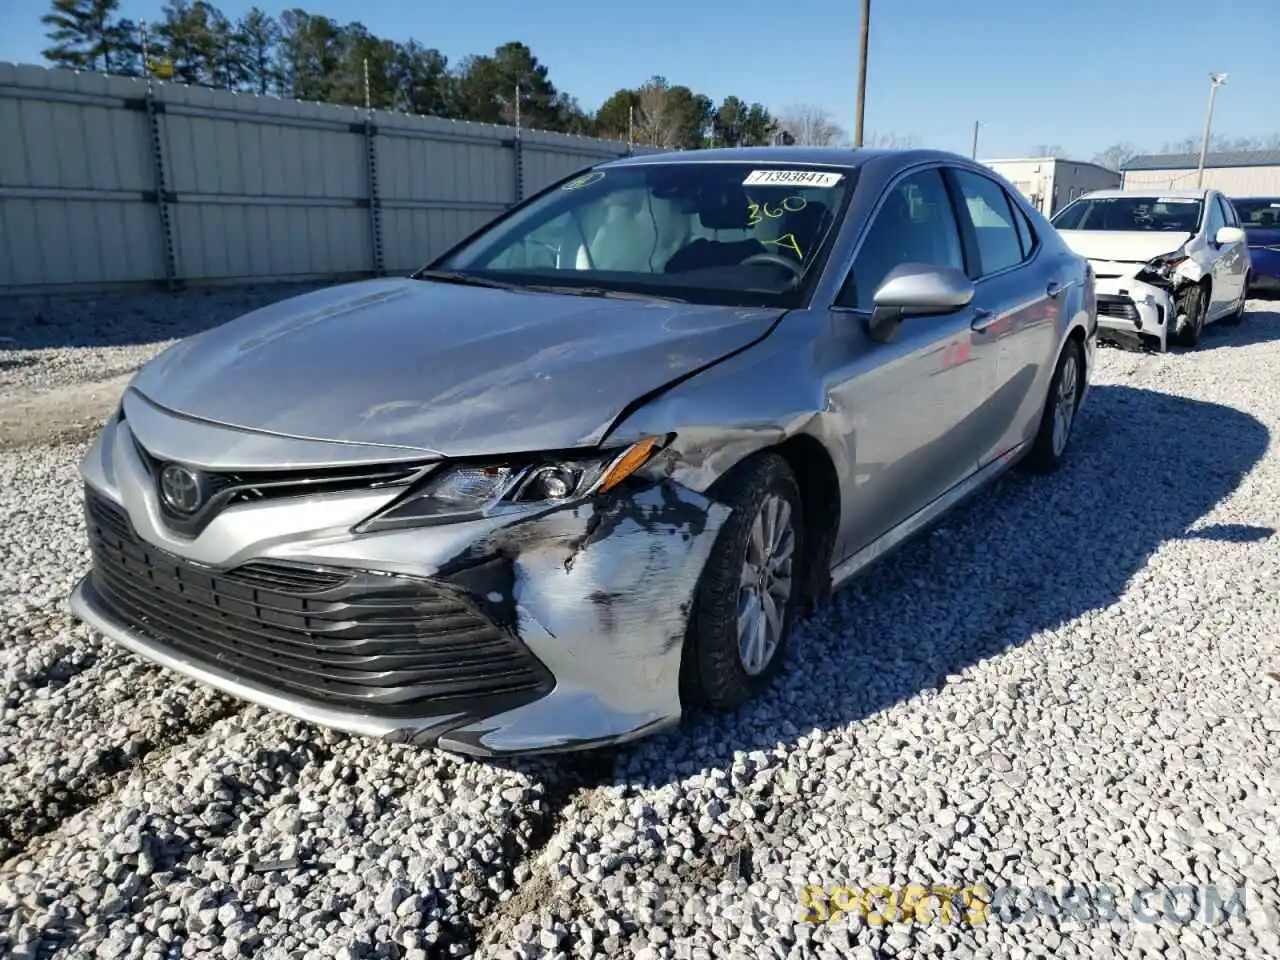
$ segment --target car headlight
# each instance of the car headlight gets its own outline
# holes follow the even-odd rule
[[[1170,278],[1177,266],[1189,259],[1186,253],[1179,251],[1158,256],[1148,261],[1144,266],[1144,271],[1166,279]]]
[[[647,437],[627,447],[592,456],[578,457],[513,458],[509,461],[484,464],[454,464],[433,472],[387,507],[355,527],[358,533],[478,518],[504,512],[513,512],[571,503],[614,488],[638,470],[669,441],[667,437]]]

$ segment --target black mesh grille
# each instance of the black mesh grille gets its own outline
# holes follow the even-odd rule
[[[1131,320],[1137,320],[1139,315],[1135,305],[1132,300],[1119,297],[1111,297],[1097,296],[1097,311],[1099,316],[1103,316],[1120,319]]]
[[[533,700],[550,688],[551,675],[522,644],[456,594],[434,582],[356,570],[342,570],[272,562],[253,562],[228,571],[207,569],[164,552],[140,540],[118,506],[86,488],[86,518],[94,562],[92,584],[114,616],[151,640],[192,659],[317,703],[359,708],[366,713],[391,716],[421,713],[434,702],[447,709],[463,709],[458,701],[510,701],[510,705]]]

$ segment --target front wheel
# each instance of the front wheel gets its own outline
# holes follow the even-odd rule
[[[1085,374],[1083,350],[1077,339],[1069,338],[1060,356],[1050,385],[1039,428],[1025,464],[1032,472],[1046,474],[1056,471],[1063,463],[1083,391]]]
[[[742,463],[728,476],[716,498],[732,510],[719,535],[702,575],[695,598],[682,663],[681,687],[685,703],[732,711],[761,691],[778,669],[790,633],[801,590],[804,550],[803,504],[796,479],[786,460],[776,453],[765,453]]]
[[[1197,284],[1188,288],[1178,297],[1176,306],[1177,316],[1175,332],[1176,342],[1183,347],[1192,348],[1197,345],[1202,334],[1209,303],[1208,291],[1203,285]]]

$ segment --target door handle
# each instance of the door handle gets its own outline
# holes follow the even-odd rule
[[[1062,285],[1055,281],[1050,281],[1046,288],[1046,294],[1052,298],[1056,298],[1061,292],[1063,288]]]
[[[983,308],[975,308],[973,312],[975,316],[971,322],[971,329],[977,332],[983,332],[995,323],[997,318],[995,312],[991,310]]]

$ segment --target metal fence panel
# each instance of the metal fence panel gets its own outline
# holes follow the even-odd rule
[[[500,126],[288,100],[89,73],[0,63],[0,292],[139,283],[182,283],[339,277],[407,272],[419,266],[520,199],[585,166],[630,152],[626,143]]]

